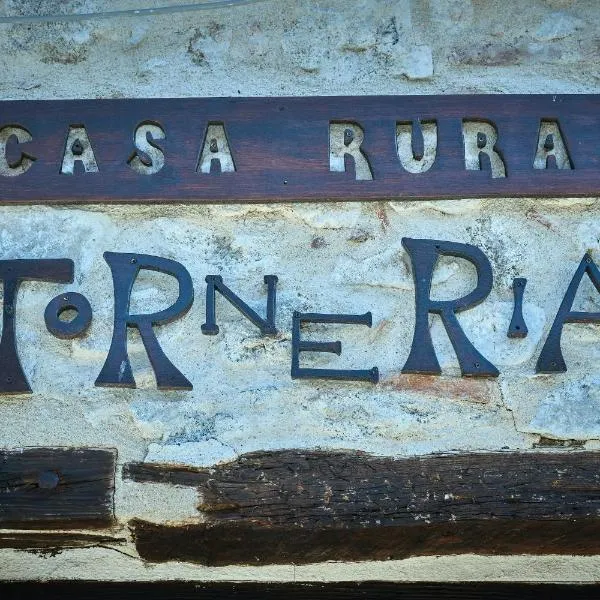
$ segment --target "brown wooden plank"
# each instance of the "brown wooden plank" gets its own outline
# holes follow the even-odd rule
[[[558,553],[591,554],[600,552],[600,453],[592,451],[460,454],[395,459],[350,452],[287,451],[247,454],[234,462],[218,465],[209,470],[155,465],[128,465],[123,474],[138,481],[156,481],[197,486],[201,494],[204,523],[196,525],[163,525],[134,520],[131,524],[139,554],[149,560],[181,559],[216,565],[243,563],[303,563],[324,560],[354,560],[400,558],[416,555],[468,552],[491,554],[530,553],[539,554]]]
[[[244,583],[178,582],[108,582],[78,581],[51,581],[47,582],[26,582],[0,583],[0,596],[5,600],[21,600],[32,598],[39,600],[63,600],[67,598],[74,600],[125,600],[142,598],[146,600],[279,600],[283,598],[291,600],[545,600],[596,600],[600,595],[600,585],[503,583],[397,583],[375,582],[313,583]]]
[[[144,482],[163,483],[175,485],[196,487],[206,483],[210,477],[212,469],[196,468],[182,465],[155,463],[128,463],[123,466],[122,474],[124,479],[129,479],[140,482]]]
[[[10,147],[9,163],[18,159],[22,151],[37,158],[29,170],[18,177],[0,177],[0,203],[178,202],[247,202],[461,198],[470,197],[525,197],[600,196],[600,95],[465,95],[461,96],[389,96],[298,98],[219,98],[45,101],[7,101],[0,103],[0,127],[10,124],[27,128],[34,141]],[[439,141],[436,161],[429,171],[419,174],[408,173],[399,164],[395,142],[396,121],[437,120]],[[335,173],[329,171],[329,121],[351,121],[360,124],[365,133],[362,148],[370,159],[374,180],[356,182],[353,172]],[[495,124],[499,135],[497,145],[506,163],[507,178],[491,178],[489,172],[465,170],[462,125],[464,118],[484,120]],[[133,130],[144,120],[161,124],[167,139],[156,141],[166,155],[165,167],[154,175],[139,174],[126,165],[133,152]],[[558,120],[575,169],[571,170],[532,168],[541,119]],[[208,122],[224,123],[237,172],[202,174],[195,171]],[[100,172],[63,175],[59,173],[69,125],[84,125],[95,153]]]
[[[258,521],[274,525],[299,525],[303,527],[354,525],[360,522],[361,526],[413,524],[422,514],[429,523],[479,519],[548,519],[595,518],[600,512],[600,452],[507,452],[437,455],[398,459],[372,456],[364,453],[284,450],[246,454],[233,462],[220,464],[208,470],[156,465],[127,465],[123,475],[138,481],[155,481],[198,486],[202,496],[201,511],[212,521]]]
[[[166,525],[137,520],[131,521],[130,526],[139,556],[151,562],[184,561],[210,566],[283,564],[308,564],[329,561],[397,560],[418,556],[469,554],[496,555],[529,554],[536,555],[562,554],[575,555],[592,555],[600,553],[600,520],[547,520],[543,521],[505,520],[462,521],[439,523],[425,523],[422,519],[411,524],[382,526],[378,525],[360,527],[361,515],[357,515],[356,525],[352,527],[327,527],[275,526],[254,522],[237,522]]]
[[[126,542],[124,538],[101,534],[74,532],[8,532],[0,530],[0,548],[8,548],[38,552],[44,554],[55,554],[66,549],[100,547],[119,545]]]
[[[18,451],[0,451],[0,527],[19,529],[70,528],[102,528],[113,524],[113,503],[116,451],[108,449],[76,449],[31,448]]]

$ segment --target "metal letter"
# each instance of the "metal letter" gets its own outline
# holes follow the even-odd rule
[[[69,292],[55,297],[47,306],[44,315],[46,326],[49,332],[59,339],[72,339],[84,335],[90,326],[92,319],[92,309],[87,299],[82,295],[78,293]],[[68,310],[74,310],[77,314],[72,320],[68,321],[61,320],[61,315]]]
[[[566,372],[567,368],[562,354],[561,345],[562,328],[565,323],[600,323],[600,313],[571,311],[572,306],[580,283],[586,272],[597,291],[600,292],[600,273],[591,256],[586,253],[583,258],[570,283],[560,306],[536,365],[536,373],[547,373]]]
[[[169,360],[160,346],[153,330],[154,325],[169,323],[185,314],[193,304],[194,295],[191,277],[185,267],[176,261],[149,255],[105,252],[104,257],[111,269],[113,280],[115,305],[114,310],[114,325],[112,342],[106,361],[95,383],[95,386],[136,388],[136,384],[132,374],[127,348],[127,327],[134,327],[139,330],[145,348],[154,371],[158,388],[162,390],[192,390],[192,384]],[[148,314],[130,315],[130,299],[133,286],[138,274],[141,269],[153,270],[170,275],[176,278],[179,284],[179,294],[175,303],[162,311]]]
[[[276,286],[278,279],[275,275],[268,275],[264,277],[264,283],[267,284],[267,314],[266,319],[263,319],[229,288],[224,284],[221,276],[215,275],[208,275],[205,279],[207,284],[206,297],[206,323],[200,326],[202,333],[206,335],[217,335],[220,329],[216,323],[216,312],[215,307],[216,291],[218,291],[235,307],[248,319],[259,328],[261,335],[274,335],[278,334],[275,323],[276,303]]]
[[[367,370],[315,369],[299,367],[299,358],[300,352],[321,352],[341,354],[341,342],[320,342],[302,341],[300,337],[300,328],[302,323],[325,323],[358,324],[372,326],[372,313],[368,312],[362,315],[303,313],[294,311],[293,316],[292,341],[292,357],[291,378],[296,379],[323,379],[357,381],[369,381],[374,384],[379,381],[379,372],[377,367]]]
[[[441,370],[436,356],[431,337],[428,319],[429,313],[439,314],[455,351],[463,376],[495,376],[499,374],[497,368],[479,353],[464,333],[456,317],[456,313],[461,312],[482,302],[490,293],[492,286],[492,270],[488,259],[480,249],[471,245],[437,240],[402,238],[402,244],[410,255],[415,285],[416,313],[414,335],[409,356],[402,370],[403,373],[441,374]],[[439,256],[453,256],[467,260],[475,266],[477,273],[477,286],[473,291],[461,298],[448,301],[438,301],[429,299],[433,272]]]
[[[27,393],[32,391],[21,366],[16,346],[15,329],[15,324],[17,292],[22,281],[32,280],[56,283],[73,283],[74,265],[71,259],[36,259],[34,260],[0,260],[0,277],[3,282],[3,321],[2,336],[0,342],[0,394],[10,394]]]
[[[514,278],[513,283],[514,306],[513,313],[507,334],[507,337],[512,338],[525,338],[528,334],[528,330],[523,315],[523,297],[527,280],[524,278]]]

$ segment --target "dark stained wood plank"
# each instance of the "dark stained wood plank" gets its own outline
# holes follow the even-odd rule
[[[274,525],[299,525],[303,527],[354,525],[360,522],[361,526],[413,524],[417,520],[440,522],[480,519],[548,519],[595,518],[600,512],[600,452],[507,452],[437,455],[408,458],[377,457],[358,452],[340,452],[284,450],[246,454],[233,462],[218,464],[210,470],[134,463],[125,467],[124,476],[139,481],[153,481],[198,486],[203,499],[200,509],[212,521],[254,521]]]
[[[0,203],[247,202],[463,198],[470,197],[547,197],[600,196],[600,95],[451,95],[447,96],[391,96],[300,98],[216,98],[48,101],[6,101],[0,103],[0,127],[10,124],[26,128],[34,139],[30,142],[11,146],[8,160],[12,165],[23,151],[37,159],[26,173],[15,177],[0,177]],[[416,120],[437,120],[439,141],[436,161],[426,173],[411,174],[400,166],[395,143],[396,122]],[[373,181],[356,181],[353,172],[335,173],[329,171],[329,121],[358,122],[365,132],[362,147],[371,164]],[[492,178],[488,172],[465,170],[462,125],[464,118],[493,122],[498,131],[497,146],[506,164],[506,178]],[[145,120],[159,123],[167,137],[157,141],[167,157],[164,168],[154,175],[139,174],[126,165],[133,152],[134,129]],[[196,173],[196,167],[208,122],[224,123],[236,167],[235,173]],[[533,169],[533,164],[541,119],[558,120],[574,169]],[[59,174],[69,125],[84,125],[94,150],[99,173]]]
[[[596,600],[600,595],[600,585],[583,585],[502,583],[394,583],[372,582],[338,583],[217,583],[197,582],[113,583],[85,581],[52,582],[0,583],[0,596],[5,600],[63,600],[67,598],[74,600],[127,600],[131,599],[158,600],[279,600],[283,598],[291,600],[544,600]]]
[[[103,528],[114,524],[113,503],[116,451],[108,449],[76,449],[30,448],[18,451],[0,451],[0,527],[17,529],[76,528]]]
[[[200,509],[206,522],[195,525],[164,525],[135,520],[130,523],[140,556],[153,561],[180,559],[215,565],[247,563],[252,564],[403,558],[408,556],[468,552],[491,554],[529,553],[538,554],[566,553],[589,554],[600,552],[600,452],[545,452],[439,455],[398,459],[371,456],[356,452],[324,452],[288,450],[246,455],[208,470],[156,465],[128,465],[123,474],[137,481],[157,481],[198,487],[202,498]]]
[[[125,538],[102,534],[74,532],[8,532],[0,530],[0,548],[7,548],[37,552],[43,554],[49,554],[54,555],[66,549],[98,547],[120,545],[126,542]]]
[[[466,521],[439,523],[426,523],[422,521],[400,526],[361,526],[359,514],[355,527],[326,527],[274,526],[253,522],[205,523],[194,525],[162,525],[134,519],[130,525],[139,556],[151,562],[163,562],[177,560],[211,566],[281,564],[308,564],[329,561],[397,560],[418,556],[469,554],[496,555],[527,554],[537,555],[564,554],[588,556],[600,553],[600,520],[556,520],[538,521],[510,520]]]
[[[123,466],[122,475],[124,479],[129,479],[140,482],[164,483],[183,486],[198,486],[207,482],[210,477],[211,469],[197,468],[180,465],[167,465],[160,463],[128,463]]]

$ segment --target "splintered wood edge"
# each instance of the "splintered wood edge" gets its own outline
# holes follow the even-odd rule
[[[331,560],[387,560],[418,556],[466,553],[487,554],[561,554],[588,555],[600,553],[600,482],[598,472],[599,452],[507,452],[426,456],[409,458],[374,457],[363,453],[288,450],[248,454],[233,462],[217,465],[209,470],[157,465],[147,469],[133,464],[126,474],[136,480],[197,486],[202,498],[203,524],[157,524],[134,518],[129,524],[140,557],[150,561],[180,560],[215,566],[234,564],[302,564]]]

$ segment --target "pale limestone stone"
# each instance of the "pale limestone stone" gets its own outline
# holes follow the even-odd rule
[[[150,27],[150,24],[146,21],[141,21],[139,22],[134,22],[131,27],[128,42],[133,47],[137,46],[147,39],[147,35]]]
[[[424,45],[420,45],[411,48],[403,54],[400,61],[399,70],[401,74],[405,76],[410,80],[424,80],[433,77],[434,71],[432,50],[430,46]]]
[[[406,211],[435,211],[449,215],[470,215],[475,216],[477,212],[481,209],[484,201],[477,199],[462,199],[460,200],[447,200],[390,202],[389,205],[397,212],[401,214]]]
[[[565,291],[584,251],[599,255],[597,224],[600,218],[598,199],[517,199],[291,205],[63,207],[0,207],[0,254],[1,258],[69,257],[75,261],[75,282],[72,286],[26,282],[19,295],[17,331],[20,357],[35,392],[29,396],[0,398],[0,435],[3,447],[80,445],[118,448],[119,464],[139,460],[180,462],[209,466],[249,451],[293,447],[350,448],[397,456],[438,452],[531,449],[540,436],[585,440],[588,448],[598,448],[596,365],[600,364],[600,326],[566,325],[562,340],[568,372],[554,377],[534,375],[535,361]],[[558,19],[536,3],[521,3],[518,20],[510,3],[376,1],[303,3],[273,0],[249,6],[157,18],[1,26],[0,47],[5,57],[0,93],[4,99],[127,97],[487,93],[598,93],[597,3],[551,0],[552,8],[573,8]],[[3,578],[69,579],[75,577],[110,580],[203,579],[246,580],[447,580],[594,581],[600,579],[600,563],[596,557],[432,557],[380,563],[208,568],[177,563],[150,565],[139,560],[130,541],[125,547],[66,551],[56,556],[0,551]],[[399,374],[409,352],[414,322],[414,288],[410,262],[400,243],[402,236],[453,240],[478,245],[489,257],[494,273],[494,289],[483,304],[458,316],[476,347],[502,370],[499,378],[476,385],[461,379],[453,350],[438,317],[431,317],[435,348],[444,372],[432,386]],[[110,344],[113,303],[109,270],[101,255],[106,250],[155,254],[181,261],[192,274],[197,299],[188,316],[156,330],[166,354],[194,381],[194,392],[159,392],[138,334],[131,332],[129,345],[138,390],[98,389],[93,385]],[[381,368],[381,385],[294,381],[289,376],[292,311],[373,312],[373,327],[310,327],[306,338],[343,341],[343,356],[305,355],[301,363],[318,367]],[[220,336],[203,337],[205,274],[223,274],[225,281],[259,313],[265,310],[264,273],[279,274],[278,335],[267,340],[222,298],[216,299]],[[117,477],[116,508],[120,528],[133,515],[160,521],[197,519],[195,489],[133,484]],[[45,329],[42,313],[49,299],[67,289],[82,292],[91,302],[95,317],[87,337],[71,341],[54,339]],[[453,298],[474,287],[474,272],[463,260],[441,261],[434,275],[433,296]],[[143,312],[160,308],[175,297],[173,282],[154,273],[139,277],[131,305]],[[106,0],[28,3],[5,1],[5,14],[115,10]],[[524,311],[530,334],[524,341],[505,338],[512,306],[511,282],[516,275],[528,277]],[[598,298],[584,283],[576,305],[591,311]]]
[[[550,41],[564,38],[569,36],[582,27],[583,23],[582,20],[569,13],[563,12],[554,12],[547,16],[535,32],[536,39],[543,41]]]
[[[561,439],[572,439],[583,440],[600,438],[600,379],[595,373],[577,381],[567,381],[555,387],[550,394],[542,399],[528,428],[546,437]]]
[[[89,28],[85,27],[77,26],[73,26],[70,31],[63,33],[61,37],[67,41],[71,41],[75,43],[80,45],[87,44],[90,40],[91,36],[91,32]]]

